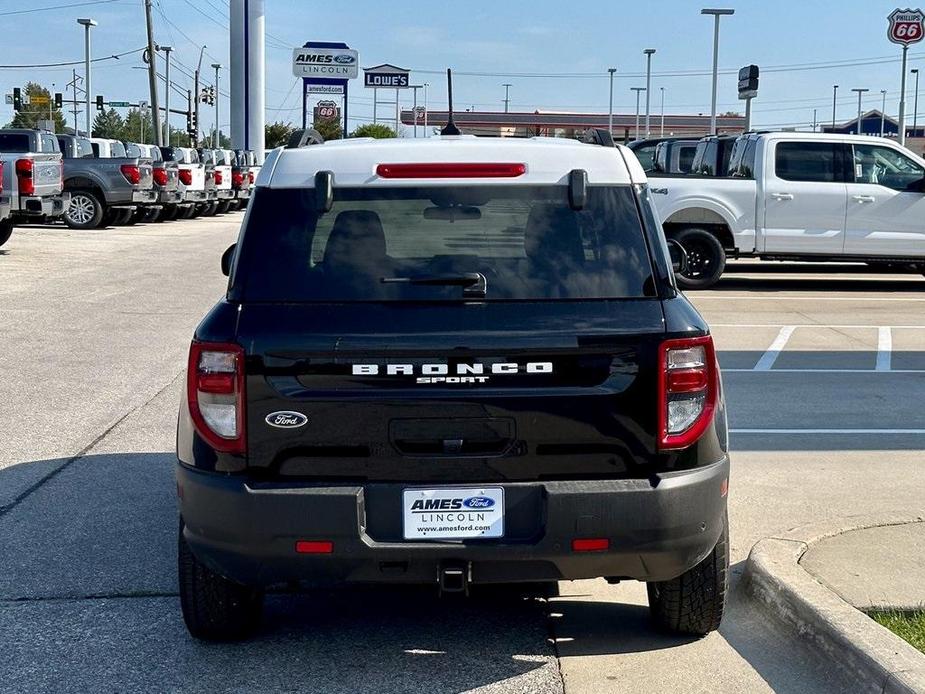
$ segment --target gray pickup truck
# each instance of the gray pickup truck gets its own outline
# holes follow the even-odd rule
[[[24,129],[0,129],[0,170],[2,174],[2,183],[0,189],[0,246],[8,240],[16,224],[54,220],[63,214],[67,198],[63,191],[61,155],[54,135],[36,130]]]
[[[165,161],[160,147],[152,144],[144,144],[124,142],[128,156],[137,156],[152,160],[154,189],[157,194],[157,206],[150,206],[140,207],[133,218],[134,221],[157,222],[175,218],[179,210],[177,206],[184,203],[185,186],[181,184],[178,177],[179,167],[176,161]]]
[[[71,135],[57,135],[58,143],[64,155],[64,190],[70,193],[70,204],[64,216],[65,223],[72,229],[91,229],[110,224],[123,224],[128,222],[139,205],[157,205],[157,194],[153,187],[152,163],[149,159],[124,156],[124,147],[108,152],[117,156],[106,157],[96,154],[89,139]]]

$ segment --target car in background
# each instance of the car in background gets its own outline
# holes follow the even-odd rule
[[[136,212],[137,221],[157,222],[176,218],[178,207],[183,201],[183,192],[180,188],[179,175],[179,169],[176,162],[164,160],[160,147],[150,144],[125,143],[127,151],[131,153],[137,150],[141,155],[151,160],[153,169],[152,173],[154,188],[158,195],[158,207],[153,207],[143,218]]]
[[[656,145],[655,152],[654,169],[646,174],[651,177],[685,175],[690,173],[697,147],[697,140],[682,139],[665,141]]]
[[[688,141],[698,139],[685,134],[684,136],[668,136],[662,137],[641,139],[630,142],[626,145],[636,156],[644,170],[647,174],[653,172],[655,168],[656,147],[661,143],[682,140]],[[598,141],[593,144],[605,144]]]
[[[6,242],[16,224],[57,220],[63,214],[67,205],[68,197],[64,190],[62,156],[54,135],[43,131],[27,129],[0,129],[0,163],[2,167],[2,199],[8,208],[0,236]]]
[[[717,177],[727,176],[733,147],[739,136],[735,135],[719,135],[706,137],[698,141],[689,174],[693,175]]]
[[[178,179],[184,190],[184,201],[185,205],[178,208],[178,216],[188,219],[199,213],[202,205],[206,204],[209,198],[206,189],[206,170],[204,165],[200,160],[198,152],[195,148],[161,146],[160,150],[165,161],[177,162],[178,168]]]
[[[235,194],[235,199],[232,205],[233,209],[242,209],[246,206],[251,194],[252,181],[250,167],[248,163],[249,159],[247,150],[235,150],[232,168],[232,189]]]

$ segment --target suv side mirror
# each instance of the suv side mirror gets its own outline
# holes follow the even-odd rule
[[[684,273],[687,269],[688,265],[688,256],[686,251],[680,243],[673,239],[668,239],[667,243],[673,270],[676,274]]]
[[[234,261],[234,256],[237,244],[231,244],[222,255],[221,260],[221,267],[222,273],[226,276],[230,276],[231,267]]]

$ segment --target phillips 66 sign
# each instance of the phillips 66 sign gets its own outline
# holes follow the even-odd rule
[[[889,24],[888,37],[891,42],[905,46],[909,46],[922,40],[925,33],[925,16],[921,9],[897,9],[888,16]]]

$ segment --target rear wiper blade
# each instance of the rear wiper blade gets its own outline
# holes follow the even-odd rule
[[[462,273],[455,275],[427,275],[404,277],[383,277],[379,279],[383,283],[401,283],[431,286],[463,286],[463,296],[485,297],[487,292],[487,281],[484,275],[478,272]]]

